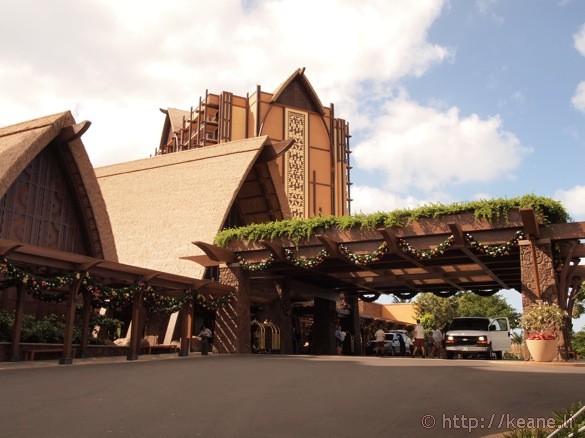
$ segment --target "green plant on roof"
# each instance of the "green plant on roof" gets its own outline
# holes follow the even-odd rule
[[[552,223],[564,223],[569,221],[570,217],[561,203],[550,198],[533,195],[524,196],[510,199],[504,198],[447,204],[432,204],[413,209],[402,209],[389,212],[380,212],[369,214],[359,214],[348,216],[335,216],[317,217],[306,219],[296,219],[256,224],[238,228],[225,229],[217,234],[215,238],[215,244],[219,246],[226,246],[230,241],[239,239],[249,242],[255,242],[261,240],[273,240],[280,237],[284,237],[295,243],[308,239],[318,233],[334,227],[344,230],[356,228],[358,229],[384,227],[402,227],[414,221],[424,218],[437,218],[450,215],[472,212],[476,219],[483,219],[493,222],[499,220],[506,220],[510,211],[522,208],[532,208],[540,221],[545,224]]]

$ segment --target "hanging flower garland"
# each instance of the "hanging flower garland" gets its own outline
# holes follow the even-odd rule
[[[251,271],[258,271],[266,269],[271,266],[274,261],[274,257],[271,253],[268,258],[255,263],[251,263],[242,257],[238,255],[237,257],[237,261],[244,270]]]
[[[114,288],[104,285],[87,274],[82,281],[81,287],[92,294],[92,307],[103,307],[113,309],[126,307],[132,303],[132,298],[139,290],[144,288],[149,293],[152,289],[151,287],[142,282],[138,282],[131,285],[119,288]]]
[[[516,232],[513,238],[509,241],[501,245],[496,245],[490,246],[480,243],[469,233],[465,233],[465,237],[473,249],[477,251],[482,254],[486,254],[493,257],[508,255],[510,254],[511,249],[517,246],[519,241],[525,238],[524,232],[520,230]]]
[[[67,293],[47,293],[44,291],[58,289],[70,285],[76,279],[80,278],[80,273],[70,273],[60,276],[47,278],[30,273],[20,269],[11,264],[7,259],[3,258],[0,264],[0,274],[9,277],[0,283],[0,287],[4,288],[8,287],[15,286],[21,283],[24,285],[26,291],[35,298],[45,302],[58,303],[65,301],[68,297]]]
[[[339,244],[338,248],[341,254],[342,254],[351,262],[356,265],[363,266],[381,260],[388,250],[388,246],[386,242],[383,242],[377,249],[372,252],[367,254],[363,254],[359,255],[351,251],[347,246],[343,244]]]
[[[298,267],[305,268],[312,268],[318,266],[323,263],[325,259],[329,256],[328,252],[324,249],[319,252],[317,256],[312,258],[308,257],[299,257],[293,254],[293,250],[286,248],[284,251],[286,259]]]
[[[394,292],[393,295],[394,295],[400,299],[411,299],[418,295],[418,292],[414,291],[410,291],[408,292]]]
[[[380,297],[381,293],[373,293],[369,294],[363,294],[358,296],[360,300],[364,301],[365,302],[371,303],[375,301]]]
[[[433,294],[434,295],[438,297],[447,298],[451,297],[457,294],[458,291],[435,291],[437,292],[432,292]]]
[[[234,298],[234,293],[230,292],[229,294],[221,297],[217,299],[209,299],[198,293],[195,297],[195,302],[200,306],[205,309],[214,311],[222,309],[232,302]]]
[[[430,259],[444,254],[446,250],[452,246],[455,240],[453,234],[444,241],[439,244],[436,248],[430,249],[420,250],[416,249],[403,239],[399,238],[398,243],[399,247],[405,252],[421,260]]]
[[[158,291],[151,287],[151,290],[146,293],[144,297],[144,304],[147,309],[153,313],[164,314],[172,314],[182,309],[189,298],[188,292],[182,296],[176,297],[168,297],[161,295]]]

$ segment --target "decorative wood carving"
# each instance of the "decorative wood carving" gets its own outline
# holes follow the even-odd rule
[[[84,239],[83,226],[77,205],[74,201],[75,197],[63,174],[61,167],[53,149],[47,148],[40,153],[23,171],[0,200],[0,238],[47,247],[80,254],[89,255],[86,243]]]

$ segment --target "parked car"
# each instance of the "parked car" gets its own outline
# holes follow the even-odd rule
[[[399,336],[403,339],[405,347],[405,355],[410,355],[413,344],[409,337],[406,334],[406,333],[400,330],[394,330],[385,333],[385,338],[384,355],[389,356],[401,355],[400,341]],[[375,338],[367,342],[366,349],[366,354],[371,355],[376,354],[376,343]]]

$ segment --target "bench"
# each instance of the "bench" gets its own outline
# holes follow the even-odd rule
[[[149,346],[143,348],[150,354],[154,351],[159,351],[157,350],[167,351],[167,349],[169,353],[174,353],[178,351],[180,345],[174,344],[158,344],[158,336],[154,335],[149,335],[144,338],[149,342]]]
[[[45,346],[41,345],[34,346],[23,346],[22,348],[24,355],[24,361],[34,361],[35,355],[37,353],[56,353],[63,352],[63,346],[53,346],[49,345]],[[73,358],[74,356],[75,358],[76,350],[75,347],[72,351]]]

